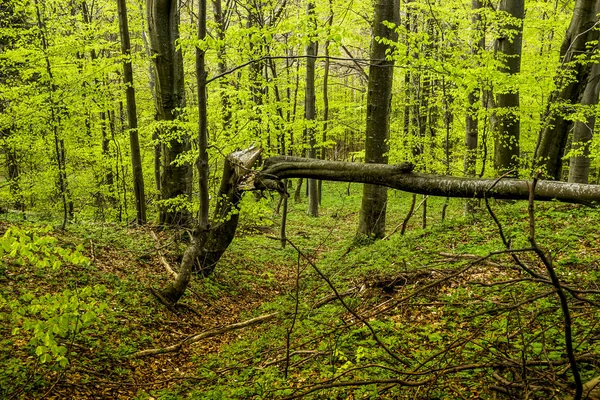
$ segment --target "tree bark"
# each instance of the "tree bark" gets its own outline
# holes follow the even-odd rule
[[[133,84],[133,74],[131,58],[131,48],[128,24],[126,4],[125,0],[117,0],[121,43],[121,49],[124,57],[123,64],[124,75],[123,77],[126,88],[127,115],[128,119],[131,157],[134,193],[136,201],[136,221],[138,225],[142,225],[146,223],[146,209],[144,183],[138,132],[137,107],[136,108],[135,90]]]
[[[592,108],[586,112],[587,116],[586,121],[576,121],[574,128],[572,142],[572,149],[576,153],[570,158],[569,169],[569,176],[568,181],[574,183],[588,183],[588,179],[590,166],[590,147],[594,131],[595,119],[595,107],[598,103],[598,99],[600,88],[600,64],[596,63],[593,67],[582,97],[581,106]]]
[[[409,163],[392,165],[382,164],[365,164],[345,162],[316,160],[297,157],[279,157],[268,158],[265,162],[264,167],[245,187],[250,190],[281,190],[283,186],[278,179],[289,178],[308,178],[338,181],[364,183],[384,186],[408,192],[426,195],[459,198],[490,198],[520,200],[528,200],[530,181],[515,179],[485,179],[445,176],[412,172],[414,166]],[[540,180],[536,187],[536,200],[543,201],[557,200],[564,202],[592,205],[600,204],[600,186]]]
[[[320,155],[320,159],[325,160],[326,151],[325,144],[327,140],[327,135],[329,123],[329,85],[330,61],[328,57],[330,56],[329,47],[330,41],[326,39],[324,46],[324,56],[325,54],[323,77],[323,122],[322,145]],[[327,21],[328,34],[330,34],[334,16],[332,0],[329,0],[329,15]],[[318,181],[318,201],[320,206],[322,199],[322,181]]]
[[[540,134],[535,153],[535,163],[543,168],[548,176],[553,179],[561,179],[562,171],[562,158],[566,144],[570,124],[569,109],[573,104],[580,103],[592,66],[588,57],[581,57],[589,53],[587,44],[599,39],[599,31],[593,27],[597,22],[597,15],[600,11],[600,0],[576,0],[572,19],[562,44],[560,53],[561,63],[556,80],[555,78],[557,90],[551,94],[548,103],[547,119],[544,128]]]
[[[498,114],[498,130],[495,140],[494,164],[497,171],[505,172],[519,167],[520,148],[519,93],[515,86],[497,93],[496,107],[502,110]],[[503,11],[519,21],[504,26],[504,37],[497,39],[497,49],[503,59],[504,66],[500,69],[509,75],[514,80],[520,69],[522,46],[522,39],[524,11],[524,0],[502,0],[498,11]]]
[[[239,205],[242,195],[241,187],[239,185],[241,179],[257,160],[261,152],[261,148],[251,148],[233,153],[226,157],[224,164],[223,174],[214,216],[214,222],[210,229],[203,229],[201,225],[193,231],[191,243],[184,253],[177,278],[160,294],[167,304],[175,304],[183,295],[189,283],[191,275],[194,270],[206,276],[211,273],[233,239],[236,231],[239,218]]]
[[[317,43],[312,37],[306,49],[307,60],[306,58],[305,102],[305,116],[308,126],[305,133],[309,145],[308,154],[309,158],[316,158],[316,135],[314,122],[316,118],[315,70],[315,66],[317,51]],[[308,215],[315,217],[318,216],[318,207],[319,205],[317,181],[313,179],[308,179],[307,183],[308,195]],[[315,9],[315,5],[313,1],[309,0],[307,8],[307,14],[309,21],[309,26],[316,31]]]
[[[176,48],[176,42],[179,37],[179,9],[177,0],[147,0],[147,14],[150,42],[154,65],[156,81],[157,120],[162,121],[161,132],[174,139],[168,139],[168,143],[162,146],[162,155],[161,196],[163,200],[179,198],[183,200],[188,200],[191,193],[191,183],[189,178],[191,170],[189,163],[175,165],[174,161],[189,148],[189,138],[185,131],[178,126],[179,111],[185,107],[185,94],[182,52]],[[171,225],[184,225],[188,223],[190,213],[184,208],[175,208],[163,206],[160,211],[160,223]]]
[[[207,74],[205,66],[205,51],[196,46],[196,69],[197,85],[198,107],[199,116],[198,123],[198,143],[199,155],[197,161],[197,166],[199,177],[199,195],[200,207],[199,230],[208,230],[209,198],[209,161],[208,154],[207,101],[206,84]],[[207,12],[206,0],[199,0],[198,25],[198,39],[200,43],[206,39],[206,30]]]
[[[224,74],[227,70],[225,39],[225,33],[227,26],[227,21],[225,15],[223,15],[222,4],[221,0],[212,0],[214,20],[217,26],[216,31],[216,36],[218,40],[217,59],[217,70],[219,75]],[[228,83],[224,79],[220,79],[219,83],[221,99],[222,119],[225,132],[227,134],[231,118],[231,112],[229,99],[229,95],[226,91]]]
[[[390,116],[394,61],[386,59],[386,52],[390,50],[387,44],[381,42],[379,38],[394,41],[398,40],[396,31],[385,26],[384,20],[399,25],[399,5],[397,0],[378,0],[375,5],[375,18],[373,26],[371,49],[367,99],[367,113],[365,151],[365,163],[387,163],[388,159],[387,154],[389,150],[387,141],[389,137]],[[379,239],[385,237],[385,230],[387,195],[387,187],[368,185],[363,186],[363,192],[357,236]]]

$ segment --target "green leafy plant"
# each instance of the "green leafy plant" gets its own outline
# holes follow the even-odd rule
[[[50,293],[37,297],[35,292],[28,290],[15,299],[8,300],[0,297],[0,307],[8,309],[13,328],[12,336],[29,336],[28,344],[41,363],[53,361],[63,367],[68,364],[66,340],[73,339],[75,335],[93,326],[98,320],[98,315],[107,308],[107,304],[97,299],[106,292],[103,285],[73,289],[66,289],[58,293]],[[56,238],[47,234],[51,228],[29,229],[10,227],[0,240],[0,255],[10,265],[29,267],[57,269],[67,265],[76,266],[88,265],[89,261],[82,253],[84,247],[80,246],[73,250],[58,246]]]

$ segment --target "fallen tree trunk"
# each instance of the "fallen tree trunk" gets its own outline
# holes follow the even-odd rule
[[[517,179],[483,179],[445,176],[412,172],[414,166],[409,163],[392,165],[382,164],[367,164],[307,159],[298,157],[278,156],[267,159],[263,169],[252,176],[245,184],[245,190],[284,190],[280,179],[289,178],[309,178],[325,180],[376,184],[408,192],[434,196],[462,198],[482,198],[487,197],[501,199],[528,200],[530,181]],[[594,205],[600,202],[600,186],[592,185],[540,180],[537,184],[535,196],[536,201],[545,201],[556,200],[564,202]]]
[[[210,274],[234,237],[238,222],[238,209],[243,190],[274,190],[287,195],[282,179],[287,178],[308,178],[325,180],[364,183],[380,185],[408,192],[436,196],[467,198],[477,198],[490,197],[501,199],[528,200],[530,181],[515,179],[486,179],[464,178],[427,174],[413,172],[414,166],[408,163],[394,165],[341,162],[285,156],[272,157],[266,160],[262,171],[251,171],[250,168],[257,159],[261,150],[255,147],[229,155],[225,161],[224,171],[215,214],[215,222],[208,230],[194,229],[192,242],[184,254],[177,277],[166,290],[155,293],[162,302],[169,306],[176,304],[186,290],[193,268],[205,275]],[[536,200],[541,201],[557,200],[565,202],[592,205],[600,204],[600,186],[552,181],[538,181],[535,191]]]

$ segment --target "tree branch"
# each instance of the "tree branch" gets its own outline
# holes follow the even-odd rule
[[[213,337],[224,333],[255,325],[274,319],[280,313],[273,313],[264,315],[242,322],[228,325],[210,330],[194,335],[190,336],[184,340],[176,344],[162,348],[156,348],[139,351],[130,355],[129,358],[137,358],[179,351],[183,347],[207,338]]]

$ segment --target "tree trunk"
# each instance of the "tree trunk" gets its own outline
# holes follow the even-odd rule
[[[159,293],[168,304],[175,304],[184,293],[189,283],[192,271],[196,268],[198,272],[206,276],[213,271],[217,263],[230,244],[234,237],[239,218],[239,205],[242,194],[239,184],[241,179],[258,159],[261,149],[252,148],[237,152],[230,155],[225,159],[222,179],[218,197],[218,201],[215,211],[213,226],[208,229],[195,229],[192,234],[192,240],[185,252],[182,259],[178,275],[173,283],[168,286],[166,290]]]
[[[373,27],[371,49],[367,101],[367,119],[366,126],[365,163],[387,163],[387,159],[391,103],[394,61],[386,60],[386,52],[390,49],[387,44],[381,42],[375,38],[382,38],[394,41],[398,39],[396,31],[385,26],[383,21],[388,21],[397,25],[399,21],[399,3],[395,0],[378,0],[375,6],[375,18]],[[385,234],[386,206],[387,202],[387,188],[368,184],[363,186],[363,192],[357,236],[372,238],[383,238]]]
[[[227,70],[226,58],[225,35],[227,24],[225,16],[223,15],[222,4],[221,0],[212,0],[214,20],[217,26],[216,31],[216,35],[219,43],[217,51],[217,70],[219,75],[224,74]],[[231,120],[231,111],[229,103],[229,96],[226,91],[227,82],[223,79],[219,79],[219,83],[221,99],[222,119],[225,133],[227,134],[229,124]]]
[[[119,22],[121,41],[121,48],[124,58],[123,64],[124,74],[124,83],[126,87],[127,116],[128,118],[129,132],[134,193],[136,201],[136,221],[138,225],[142,225],[146,223],[146,207],[143,174],[138,133],[137,106],[136,108],[135,90],[133,84],[133,74],[131,58],[131,49],[128,25],[126,2],[125,0],[118,0],[117,4],[118,6]]]
[[[205,51],[198,46],[196,48],[196,67],[198,106],[199,117],[198,124],[198,143],[199,155],[197,161],[197,166],[199,177],[199,191],[200,209],[199,228],[202,232],[208,229],[209,197],[209,161],[208,154],[207,103],[206,83],[207,75],[205,67]],[[201,44],[206,38],[206,0],[199,0],[198,25],[198,40]]]
[[[479,134],[478,125],[479,120],[477,114],[478,109],[477,105],[480,101],[480,88],[474,88],[468,92],[468,106],[466,114],[466,128],[465,141],[466,151],[464,161],[464,172],[466,177],[474,177],[476,173],[478,142],[478,138]],[[485,38],[481,28],[481,18],[480,11],[482,7],[481,0],[472,0],[472,11],[473,13],[471,18],[472,24],[475,28],[475,41],[471,48],[471,54],[476,55],[485,48]],[[475,206],[472,200],[467,199],[465,206],[465,214],[469,214],[473,212]]]
[[[587,117],[586,121],[576,121],[574,128],[572,142],[572,149],[576,153],[570,158],[569,169],[569,176],[568,181],[574,183],[588,183],[588,179],[590,166],[590,147],[594,131],[595,119],[595,107],[598,103],[598,99],[600,88],[600,64],[596,63],[593,66],[581,100],[582,106],[591,108],[586,113]]]
[[[190,163],[174,164],[175,159],[189,149],[189,138],[183,129],[178,126],[179,111],[185,107],[185,94],[182,52],[176,48],[176,42],[179,37],[179,9],[177,0],[147,0],[147,16],[151,49],[154,63],[156,82],[157,119],[163,122],[161,133],[166,134],[170,137],[180,137],[173,139],[168,139],[168,143],[163,145],[161,158],[163,171],[161,178],[161,196],[163,201],[179,198],[182,202],[188,201],[191,193],[191,183],[189,178],[191,170]],[[170,225],[186,225],[189,221],[189,211],[178,203],[176,207],[162,206],[160,212],[160,223]]]
[[[515,179],[484,179],[446,176],[411,172],[415,166],[409,163],[392,165],[382,164],[365,164],[335,161],[316,160],[298,157],[278,157],[270,157],[265,161],[263,170],[257,173],[252,182],[246,185],[247,189],[262,190],[281,190],[282,184],[273,178],[309,178],[336,181],[364,183],[384,186],[408,192],[426,195],[460,198],[482,198],[487,197],[501,199],[528,200],[530,181]],[[543,201],[557,200],[563,202],[587,204],[600,204],[600,186],[540,180],[536,187],[536,200]]]
[[[529,198],[530,182],[516,179],[476,179],[413,173],[414,164],[406,163],[395,165],[330,161],[288,156],[272,157],[266,160],[262,171],[247,172],[258,158],[261,150],[251,148],[229,155],[226,159],[215,214],[216,224],[209,230],[194,230],[192,242],[184,254],[178,276],[175,281],[160,295],[167,304],[175,304],[182,296],[189,282],[196,260],[200,263],[200,272],[205,275],[211,273],[234,237],[238,221],[239,204],[244,190],[275,190],[282,194],[287,193],[282,179],[294,177],[363,183],[385,186],[414,193],[437,196],[468,198],[493,197],[503,199],[525,200]],[[536,188],[536,200],[541,201],[556,200],[575,203],[600,204],[600,186],[549,181],[538,181]]]
[[[324,46],[324,56],[325,54],[323,77],[323,123],[322,144],[320,158],[324,161],[326,153],[326,149],[324,145],[327,140],[327,134],[329,123],[329,84],[328,86],[330,69],[329,48],[330,41],[326,39]],[[334,16],[332,0],[329,0],[329,16],[327,21],[328,35],[331,31]],[[320,206],[322,199],[322,181],[318,181],[318,201]]]
[[[544,128],[540,134],[535,153],[535,164],[543,168],[548,177],[557,180],[561,178],[562,170],[562,158],[566,144],[570,125],[569,114],[569,109],[572,105],[580,102],[589,77],[592,66],[590,59],[591,53],[588,48],[589,44],[599,39],[599,31],[593,28],[597,22],[597,15],[600,11],[600,0],[576,0],[572,19],[562,44],[560,53],[561,59],[561,66],[555,79],[557,90],[549,97],[547,116]]]
[[[309,158],[316,158],[316,135],[314,122],[316,118],[315,72],[315,66],[317,51],[317,44],[312,37],[306,49],[307,58],[306,62],[305,101],[305,116],[308,126],[304,132],[309,144],[308,155]],[[318,207],[319,203],[317,185],[317,181],[313,179],[308,179],[307,183],[308,195],[308,215],[315,217],[318,216]],[[315,8],[314,1],[309,0],[307,12],[309,20],[309,26],[316,31]]]
[[[497,171],[504,172],[519,168],[520,146],[519,93],[517,88],[509,88],[497,93],[496,107],[502,110],[498,114],[498,130],[495,140],[494,165]],[[522,39],[524,11],[524,0],[502,0],[498,11],[504,11],[517,21],[509,23],[503,27],[504,33],[503,37],[497,39],[497,48],[504,65],[501,70],[507,73],[513,82],[520,71],[522,44]]]
[[[141,27],[142,31],[141,35],[145,51],[148,58],[148,84],[154,103],[157,104],[156,92],[155,87],[156,87],[153,67],[152,54],[148,40],[148,36],[144,21],[144,12],[142,3],[138,3],[138,9],[141,16]],[[159,142],[159,133],[157,128],[154,128],[152,135],[152,139],[154,143],[153,160],[153,165],[155,184],[155,188],[157,192],[161,192],[161,146]]]

